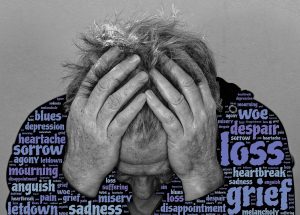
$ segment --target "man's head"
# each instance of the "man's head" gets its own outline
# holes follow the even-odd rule
[[[191,59],[201,68],[208,82],[212,94],[217,104],[219,99],[218,84],[216,80],[216,73],[214,63],[210,51],[202,40],[198,37],[179,29],[176,21],[163,20],[158,18],[153,18],[123,23],[111,23],[100,25],[95,25],[90,34],[84,35],[83,39],[84,45],[82,49],[83,53],[81,60],[78,64],[68,64],[67,66],[73,71],[72,80],[67,91],[67,99],[66,106],[67,111],[78,91],[80,85],[87,73],[93,65],[93,59],[101,57],[110,47],[118,46],[123,52],[122,58],[120,56],[119,62],[129,55],[136,54],[140,56],[141,62],[138,68],[124,81],[120,85],[118,89],[122,86],[139,71],[149,72],[153,68],[160,70],[162,66],[158,59],[164,54],[170,58],[186,71],[194,80],[198,84],[201,80],[201,74],[196,73],[197,69],[193,69],[194,64]],[[141,199],[146,199],[150,198],[158,185],[170,176],[171,171],[167,157],[167,135],[158,119],[146,104],[131,123],[124,135],[122,139],[119,163],[118,167],[120,180],[131,183],[134,195]],[[153,83],[150,78],[148,82],[140,91],[151,89],[167,107],[168,106]],[[87,88],[95,85],[96,80],[90,80],[91,84]],[[98,74],[100,79],[105,73],[102,74]]]

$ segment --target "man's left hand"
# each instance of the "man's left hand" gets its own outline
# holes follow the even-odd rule
[[[201,81],[197,86],[192,78],[181,68],[173,61],[164,55],[160,59],[164,76],[158,71],[154,69],[150,72],[150,76],[164,99],[168,104],[169,108],[163,104],[151,90],[146,91],[148,105],[161,122],[168,136],[167,147],[168,145],[168,159],[173,170],[181,180],[185,194],[185,201],[193,200],[203,196],[211,192],[223,184],[223,173],[217,159],[216,148],[217,123],[216,120],[216,104],[211,93],[208,83],[200,68],[194,63],[193,67],[199,71],[195,71],[202,76]],[[172,82],[176,84],[180,90],[178,90],[171,84]],[[173,80],[171,82],[167,78]]]

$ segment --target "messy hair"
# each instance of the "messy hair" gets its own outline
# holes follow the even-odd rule
[[[70,75],[71,81],[67,88],[65,108],[68,112],[72,103],[84,78],[93,65],[92,56],[101,57],[110,47],[118,46],[123,52],[123,58],[132,54],[136,54],[140,56],[141,60],[140,66],[145,72],[149,72],[154,67],[160,71],[159,57],[164,54],[173,60],[191,76],[197,85],[201,80],[202,74],[198,74],[198,70],[191,68],[195,63],[200,67],[208,82],[212,94],[218,106],[219,102],[219,87],[216,78],[216,71],[211,51],[203,41],[199,35],[195,35],[180,28],[180,24],[174,19],[171,20],[155,17],[139,20],[123,22],[118,21],[105,23],[101,25],[94,23],[89,32],[81,36],[82,45],[78,46],[82,53],[80,60],[76,63],[69,63],[65,65],[70,71]],[[157,131],[163,128],[161,124],[146,103],[142,109],[131,123],[124,135],[130,138],[131,134],[140,134],[143,142],[149,142],[157,135]],[[163,99],[153,83],[150,79],[145,87],[139,91],[143,91],[150,89],[159,97],[162,102],[166,103]],[[92,83],[87,86],[91,88],[86,91],[90,93],[98,80],[90,80]],[[190,56],[185,59],[183,56],[178,57],[178,52],[185,52]],[[97,74],[99,78],[103,77],[107,71],[102,74]],[[195,62],[190,63],[191,59]],[[137,71],[130,76],[135,75]]]

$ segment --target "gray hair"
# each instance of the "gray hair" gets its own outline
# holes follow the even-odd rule
[[[173,60],[189,74],[197,84],[201,81],[202,74],[198,74],[191,66],[197,64],[201,69],[208,82],[210,88],[217,105],[219,105],[219,86],[216,77],[216,71],[212,54],[200,37],[180,29],[177,21],[154,17],[135,21],[107,23],[100,25],[95,23],[90,32],[82,35],[82,39],[83,45],[78,46],[82,53],[80,60],[76,63],[68,63],[64,65],[71,71],[70,75],[71,81],[67,88],[65,107],[68,112],[77,93],[81,83],[90,69],[93,65],[91,58],[94,56],[100,57],[110,48],[117,45],[123,52],[123,57],[133,54],[138,54],[141,59],[141,66],[144,71],[148,72],[154,67],[160,71],[159,57],[164,53]],[[151,141],[162,127],[160,122],[148,106],[145,104],[141,111],[131,123],[123,137],[131,138],[131,134],[140,134],[141,140],[141,147]],[[158,96],[163,103],[167,105],[153,83],[149,80],[145,87],[139,91],[144,91],[149,88]],[[98,80],[89,80],[91,83],[87,87],[90,93]],[[178,57],[177,53],[182,51],[186,52],[189,57]],[[98,78],[104,77],[105,73],[98,74]],[[189,63],[192,59],[194,63]],[[135,75],[137,71],[130,76]]]

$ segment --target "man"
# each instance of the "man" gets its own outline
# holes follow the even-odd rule
[[[154,212],[158,214],[280,214],[295,214],[295,200],[292,169],[293,163],[283,125],[273,112],[255,99],[252,93],[216,77],[216,72],[211,55],[205,44],[198,38],[177,28],[176,22],[157,19],[147,19],[128,23],[96,25],[92,33],[84,38],[83,55],[79,63],[66,65],[71,69],[73,78],[65,95],[53,99],[36,108],[25,120],[18,133],[7,168],[7,183],[10,190],[6,205],[8,214],[150,214]],[[216,142],[216,107],[218,111],[218,137]],[[176,175],[168,185],[159,183],[168,183],[175,172]],[[66,150],[66,129],[68,136],[68,142]],[[69,112],[65,114],[63,102]],[[223,184],[222,169],[224,173],[224,186],[219,186]],[[222,167],[221,171],[218,160]]]
[[[179,177],[182,183],[186,202],[206,195],[223,184],[223,173],[217,159],[216,148],[217,125],[216,120],[216,109],[219,104],[219,91],[214,64],[210,52],[202,40],[177,28],[177,22],[152,18],[123,24],[107,24],[100,26],[96,25],[91,35],[84,37],[86,46],[82,60],[79,64],[72,64],[66,65],[74,70],[73,79],[68,88],[66,108],[70,111],[67,122],[68,148],[63,166],[64,175],[73,187],[86,196],[94,197],[98,194],[99,186],[116,165],[119,172],[118,180],[127,182],[132,186],[133,200],[129,207],[132,214],[150,214],[160,201],[160,197],[153,195],[160,182],[171,176],[173,172]]]

